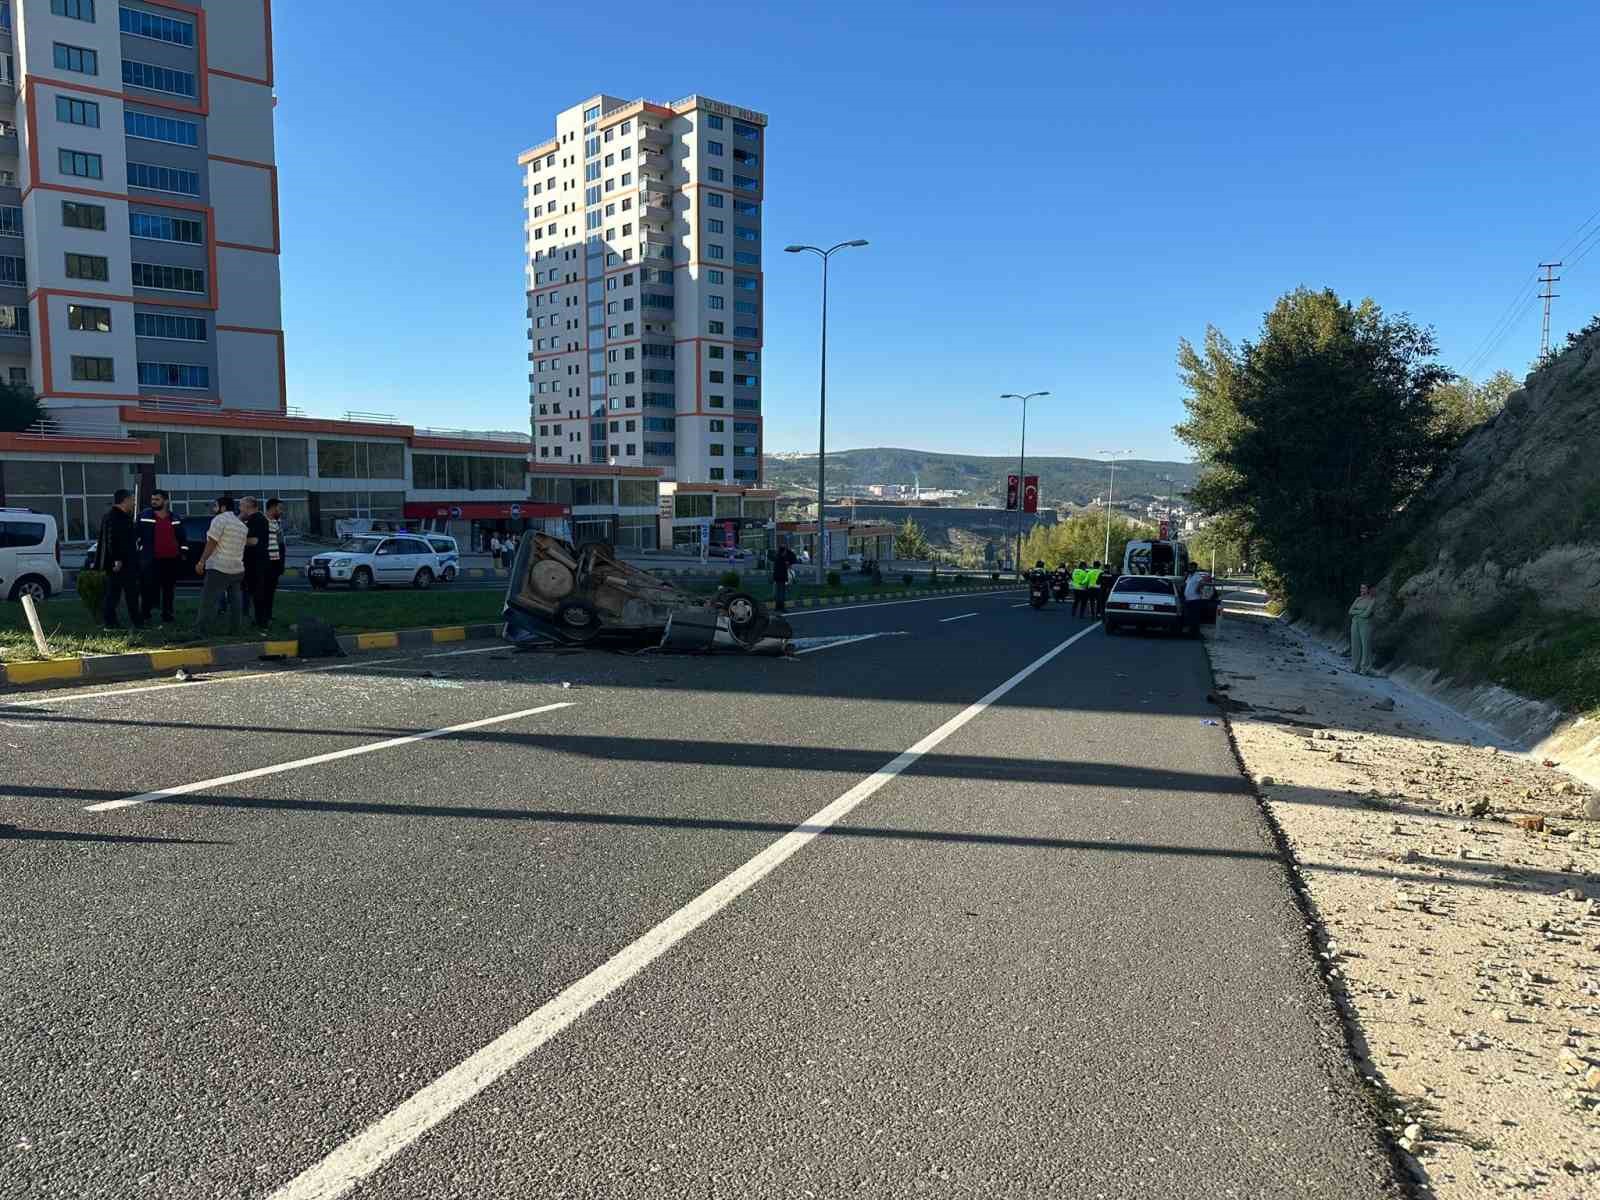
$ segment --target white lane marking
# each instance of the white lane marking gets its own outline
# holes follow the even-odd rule
[[[0,715],[8,708],[47,706],[51,704],[116,697],[178,689],[191,690],[209,684],[234,682],[273,677],[344,670],[408,660],[403,657],[367,659],[330,665],[255,672],[206,678],[180,683],[166,683],[97,692],[81,692],[71,695],[54,696],[32,700],[0,701]]]
[[[947,623],[975,617],[981,614],[977,612],[972,612],[941,619],[939,623]]]
[[[904,636],[903,630],[892,633],[885,632],[831,637],[793,639],[793,644],[797,647],[794,652],[796,656],[813,653],[850,644],[887,636]]]
[[[644,970],[917,761],[1096,628],[1091,626],[1056,646],[853,787],[519,1022],[274,1192],[268,1200],[335,1200],[366,1179]]]
[[[787,618],[857,611],[874,608],[934,602],[966,601],[971,602],[974,597],[970,592],[951,596],[926,597],[918,599],[821,607],[801,610],[786,610],[782,615]],[[1005,589],[992,594],[997,597],[1018,589]]]
[[[237,773],[86,806],[84,811],[95,813],[112,811],[290,771],[508,722],[529,716],[574,706],[575,702],[560,702],[469,722],[417,734],[412,734]]]
[[[511,652],[513,648],[504,642],[497,642],[497,644],[488,647],[458,650],[426,654],[421,657],[428,658],[461,656],[491,653],[499,651]]]

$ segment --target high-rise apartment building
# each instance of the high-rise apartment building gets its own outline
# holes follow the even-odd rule
[[[749,487],[761,474],[762,219],[766,115],[695,95],[668,105],[601,95],[557,114],[555,137],[519,155],[525,188],[530,384],[535,463],[660,467],[668,480]]]
[[[0,377],[29,383],[51,411],[118,407],[166,397],[230,409],[279,412],[285,409],[277,189],[273,128],[273,64],[270,0],[13,0],[0,4],[0,357]]]

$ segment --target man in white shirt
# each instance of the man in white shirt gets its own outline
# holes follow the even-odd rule
[[[1201,623],[1200,617],[1204,601],[1204,577],[1192,563],[1187,568],[1183,593],[1183,612],[1184,622],[1193,636],[1199,636]]]
[[[229,634],[239,634],[241,627],[242,601],[241,587],[244,579],[244,553],[247,535],[246,525],[233,511],[233,497],[225,495],[216,502],[216,512],[208,529],[206,545],[196,565],[196,573],[202,575],[204,580],[196,631],[204,637],[208,632],[220,599],[226,598],[229,617]]]

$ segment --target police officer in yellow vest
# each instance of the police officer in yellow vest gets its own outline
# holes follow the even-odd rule
[[[1072,572],[1073,614],[1077,618],[1085,615],[1089,600],[1089,581],[1090,571],[1086,561],[1080,561],[1077,568]]]
[[[1088,590],[1087,601],[1090,616],[1097,619],[1101,616],[1100,589],[1100,579],[1102,572],[1102,565],[1097,559],[1088,570]]]

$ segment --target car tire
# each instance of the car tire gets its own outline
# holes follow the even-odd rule
[[[362,591],[371,590],[374,581],[372,573],[369,568],[362,567],[356,569],[352,574],[349,585],[352,591]]]
[[[424,567],[419,570],[413,580],[413,588],[417,590],[426,590],[430,588],[435,580],[431,568]]]
[[[594,606],[585,600],[565,600],[556,606],[552,619],[565,635],[574,641],[587,641],[600,630],[600,617]]]
[[[37,603],[48,599],[50,595],[50,587],[46,580],[37,576],[25,576],[17,581],[10,591],[9,599],[14,602],[19,602],[24,595],[31,596]]]
[[[443,571],[441,577],[442,581],[448,584],[454,582],[457,576],[457,569],[453,566],[447,566]]]
[[[738,592],[728,597],[724,603],[724,608],[728,616],[730,629],[736,639],[747,644],[752,644],[760,639],[769,624],[769,618],[763,605],[754,597],[746,593]]]
[[[1118,632],[1119,628],[1116,623],[1109,621],[1102,621],[1103,631],[1108,636],[1115,636]]]

